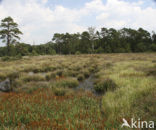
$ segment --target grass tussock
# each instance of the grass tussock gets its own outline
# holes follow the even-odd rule
[[[33,75],[26,75],[22,77],[22,80],[25,82],[38,81],[45,81],[46,80],[44,76],[37,74]]]
[[[83,81],[85,78],[83,74],[79,74],[77,77],[78,82],[79,81]]]
[[[54,85],[53,83],[54,86],[59,87],[69,88],[73,88],[77,87],[79,83],[78,83],[77,79],[73,78],[66,78],[64,79],[58,80]]]
[[[104,79],[100,81],[98,81],[94,87],[94,90],[98,93],[105,93],[109,91],[114,91],[117,87],[116,83],[113,83],[115,82],[111,79],[107,78],[105,79]]]

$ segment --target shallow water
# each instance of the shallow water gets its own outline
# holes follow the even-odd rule
[[[90,77],[81,82],[80,82],[79,86],[76,87],[75,90],[76,91],[82,90],[91,92],[96,96],[102,96],[102,94],[98,93],[94,90],[94,75],[92,75],[94,74],[90,75]]]
[[[39,74],[43,76],[46,76],[46,73],[44,72],[36,73],[32,72],[28,72],[28,75],[31,76],[36,75],[34,74]]]

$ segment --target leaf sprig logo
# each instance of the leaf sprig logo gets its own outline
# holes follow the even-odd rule
[[[123,127],[134,128],[154,128],[155,124],[154,126],[154,121],[141,121],[140,119],[136,120],[135,121],[132,117],[131,120],[131,121],[129,124],[128,122],[124,117],[123,119],[123,124],[121,125],[122,129]]]

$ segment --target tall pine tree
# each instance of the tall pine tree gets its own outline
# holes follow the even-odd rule
[[[8,55],[10,55],[10,44],[14,44],[18,38],[19,39],[20,39],[19,35],[23,33],[18,29],[18,24],[14,22],[14,21],[11,17],[7,17],[5,18],[1,21],[0,29],[1,27],[0,34],[0,39],[2,39],[2,42],[6,43]]]

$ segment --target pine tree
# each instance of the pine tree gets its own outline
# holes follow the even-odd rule
[[[18,35],[23,33],[18,29],[18,24],[14,22],[14,21],[11,17],[7,17],[5,18],[1,21],[0,29],[1,27],[0,34],[0,39],[2,39],[2,42],[6,43],[7,48],[7,52],[9,56],[10,54],[10,44],[14,44],[18,38],[19,41],[20,37]]]

